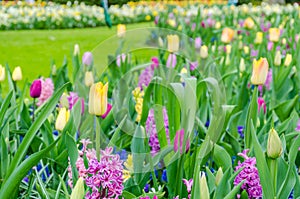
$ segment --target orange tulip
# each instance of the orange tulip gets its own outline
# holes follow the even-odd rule
[[[250,17],[248,17],[244,22],[244,27],[250,29],[252,29],[255,25],[255,24],[252,18]]]
[[[263,85],[265,82],[267,77],[269,66],[268,62],[266,58],[261,58],[257,61],[258,60],[254,59],[253,64],[253,68],[251,80],[251,83],[255,85]]]
[[[222,32],[221,39],[222,42],[227,43],[231,42],[233,40],[234,34],[234,30],[230,28],[224,28]]]

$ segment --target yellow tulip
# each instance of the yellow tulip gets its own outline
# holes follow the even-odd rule
[[[4,81],[5,79],[5,69],[1,64],[0,66],[0,82]]]
[[[19,81],[22,80],[22,71],[20,67],[19,66],[15,68],[12,75],[12,79],[15,81]]]
[[[244,46],[244,52],[245,54],[249,54],[249,47],[248,46]]]
[[[94,83],[93,73],[91,71],[87,71],[85,74],[85,84],[88,88],[89,87]]]
[[[255,25],[255,24],[252,18],[250,17],[248,17],[244,22],[244,27],[250,29],[252,29]]]
[[[168,51],[172,53],[175,52],[177,52],[179,49],[179,39],[178,35],[169,35],[167,36],[168,46]]]
[[[267,154],[269,158],[271,158],[275,159],[281,156],[283,150],[281,141],[276,130],[272,128],[269,132],[267,144]]]
[[[227,43],[231,42],[233,40],[234,34],[234,30],[230,28],[224,28],[222,32],[221,39],[222,42]]]
[[[281,55],[280,51],[276,51],[274,61],[274,65],[276,66],[280,66],[281,64]]]
[[[100,116],[102,115],[106,112],[107,108],[107,96],[108,88],[108,84],[107,82],[104,86],[102,82],[99,82],[94,84],[90,87],[89,98],[89,113],[93,115],[97,115]]]
[[[204,59],[208,57],[208,47],[206,45],[202,45],[204,46],[201,46],[200,51],[200,57]]]
[[[216,21],[215,27],[216,29],[220,29],[221,25],[222,24],[218,21],[217,23]]]
[[[268,62],[266,58],[261,58],[257,61],[258,60],[254,59],[253,64],[253,68],[251,80],[251,83],[255,85],[263,85],[265,82],[267,77],[269,66]]]
[[[239,67],[240,71],[240,72],[244,72],[246,68],[245,65],[245,63],[244,58],[241,58]]]
[[[289,66],[291,64],[292,60],[292,55],[291,54],[287,54],[285,60],[284,64],[285,66]]]
[[[278,28],[270,28],[269,31],[269,40],[273,42],[278,42],[280,37],[280,29]]]
[[[117,27],[117,36],[120,37],[124,37],[126,33],[126,26],[123,24],[118,24]]]
[[[263,33],[261,32],[257,32],[256,35],[255,43],[257,44],[261,44],[263,40]]]
[[[56,121],[55,126],[56,130],[58,130],[62,131],[67,123],[69,119],[70,115],[69,109],[68,111],[67,109],[63,107],[64,108],[60,108]]]

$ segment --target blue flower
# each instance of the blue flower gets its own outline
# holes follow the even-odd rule
[[[144,188],[144,190],[147,194],[149,192],[150,186],[149,184],[146,184]]]
[[[238,126],[237,129],[239,134],[242,139],[244,138],[244,132],[243,134],[244,128],[243,126]]]
[[[161,180],[163,181],[161,182],[166,182],[167,184],[167,174],[166,169],[164,169],[162,175]]]

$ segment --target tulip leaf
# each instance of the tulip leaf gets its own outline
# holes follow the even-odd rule
[[[134,199],[138,197],[133,194],[125,190],[123,190],[122,195],[123,198],[130,199]]]
[[[215,144],[213,154],[214,161],[215,161],[218,167],[222,167],[222,168],[224,171],[232,167],[231,160],[231,158],[227,151],[222,147],[217,144]]]
[[[274,185],[271,177],[270,171],[267,164],[265,155],[260,145],[256,135],[254,125],[253,127],[253,122],[251,119],[251,131],[250,131],[252,138],[252,142],[257,164],[260,180],[262,186],[263,194],[264,195],[266,199],[274,199],[274,191],[273,193],[274,187],[273,189]]]
[[[70,160],[72,172],[72,176],[73,184],[76,184],[78,177],[78,171],[76,166],[76,162],[78,158],[78,151],[75,140],[74,139],[69,133],[70,132],[66,132],[64,133],[66,144],[66,146]]]
[[[15,192],[23,178],[25,177],[30,169],[40,161],[40,159],[47,157],[48,152],[53,149],[53,148],[60,139],[59,137],[57,140],[50,145],[44,149],[40,151],[33,154],[23,161],[20,165],[16,167],[10,175],[7,175],[6,181],[5,182],[2,186],[0,192],[0,198],[2,199],[6,199],[11,198],[12,194]]]
[[[4,124],[3,121],[5,114],[8,109],[11,99],[13,95],[13,90],[11,90],[4,100],[2,104],[1,103],[0,114],[0,123],[1,125]]]
[[[230,191],[230,185],[228,179],[230,174],[230,170],[232,169],[227,169],[224,174],[216,189],[216,192],[215,199],[223,199]]]
[[[256,125],[258,112],[258,104],[257,100],[258,96],[258,89],[256,85],[254,88],[254,89],[251,101],[249,106],[248,109],[246,122],[245,137],[245,149],[250,149],[251,147],[252,142],[251,129],[251,121],[255,122],[254,123],[253,128],[256,129]]]
[[[54,109],[63,92],[68,85],[68,83],[67,83],[56,92],[54,94],[41,111],[37,118],[36,119],[27,132],[21,144],[20,144],[16,153],[14,156],[9,169],[7,173],[7,178],[8,178],[17,167],[18,166],[25,155],[31,143],[34,138],[37,131],[38,131],[50,114]],[[7,180],[6,178],[4,182],[5,185]]]
[[[237,195],[240,190],[242,185],[243,185],[244,181],[245,180],[241,181],[238,185],[234,186],[234,188],[223,198],[226,199],[235,199]]]
[[[299,96],[297,94],[293,99],[285,101],[274,108],[277,115],[281,121],[283,121],[287,119],[290,115],[295,106],[298,102],[298,100]]]

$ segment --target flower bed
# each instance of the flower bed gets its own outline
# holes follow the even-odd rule
[[[65,62],[61,68],[52,67],[50,76],[37,79],[29,85],[18,85],[22,77],[22,67],[16,67],[12,73],[8,65],[0,68],[0,81],[8,80],[10,91],[1,101],[0,122],[1,130],[0,198],[46,197],[51,198],[141,198],[177,198],[296,198],[300,197],[299,167],[300,163],[300,122],[299,118],[300,110],[299,96],[300,92],[299,33],[299,8],[295,6],[274,6],[262,5],[262,7],[243,6],[239,7],[174,7],[161,13],[155,22],[157,27],[127,31],[125,25],[119,25],[117,35],[103,42],[91,52],[85,52],[81,57],[79,46],[75,45],[72,60],[72,73],[70,77]],[[152,59],[147,61],[136,55],[137,50],[149,53],[149,49],[154,50]],[[106,46],[116,45],[115,53],[108,52]],[[26,92],[30,93],[31,99],[26,98]],[[107,65],[102,57],[108,57]]]

